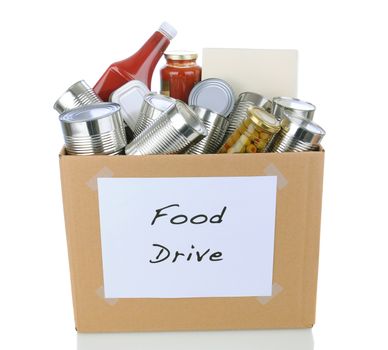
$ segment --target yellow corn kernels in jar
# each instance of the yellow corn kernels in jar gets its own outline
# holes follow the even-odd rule
[[[265,152],[265,150],[270,141],[273,137],[281,128],[280,123],[276,118],[276,117],[264,110],[258,107],[252,107],[247,110],[248,115],[245,119],[229,138],[226,141],[218,153],[258,153]]]

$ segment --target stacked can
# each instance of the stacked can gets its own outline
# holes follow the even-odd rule
[[[67,153],[75,155],[112,155],[121,153],[126,144],[124,125],[120,112],[120,105],[113,103],[101,103],[97,105],[89,105],[70,110],[60,115],[59,119],[61,123]]]
[[[101,103],[102,101],[95,93],[89,85],[83,80],[81,80],[69,87],[54,104],[53,108],[60,113],[64,113],[65,112],[82,106]]]
[[[226,142],[220,150],[219,153],[260,153],[266,151],[267,146],[273,137],[280,129],[280,123],[273,115],[258,107],[250,107],[248,110],[248,117],[245,118],[232,135],[228,138]]]
[[[265,110],[270,111],[271,107],[271,101],[262,95],[250,92],[245,92],[240,94],[234,108],[229,117],[229,125],[225,137],[228,138],[240,125],[247,116],[248,109],[251,107],[260,107]]]
[[[141,133],[126,147],[125,152],[128,155],[168,154],[184,153],[194,144],[208,135],[207,131],[205,127],[193,110],[184,103],[180,101],[176,100],[175,105],[159,117],[151,126],[147,128]]]
[[[222,115],[218,114],[207,109],[202,107],[196,106],[192,106],[193,110],[206,127],[208,134],[205,138],[191,147],[187,152],[189,154],[205,154],[216,153],[222,145],[228,124],[228,119]]]
[[[143,104],[140,111],[139,117],[134,129],[134,136],[137,137],[142,132],[149,127],[164,113],[175,106],[175,99],[154,93],[151,93],[145,96]]]
[[[272,113],[281,121],[285,115],[291,116],[312,120],[313,118],[316,107],[312,104],[308,102],[295,98],[289,97],[274,97],[272,103]]]
[[[287,115],[286,114],[281,122],[281,131],[272,139],[267,151],[280,153],[283,152],[293,152],[314,151],[319,150],[320,143],[326,132],[317,124],[309,120]]]

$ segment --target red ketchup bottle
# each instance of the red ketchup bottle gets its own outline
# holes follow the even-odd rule
[[[174,38],[177,32],[174,27],[164,21],[160,27],[135,54],[124,60],[112,63],[95,85],[93,89],[98,96],[104,101],[108,101],[111,93],[126,83],[131,80],[139,80],[146,84],[150,89],[151,83],[152,75],[156,65],[173,38]]]

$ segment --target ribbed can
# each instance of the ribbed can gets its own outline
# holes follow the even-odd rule
[[[174,107],[164,113],[149,127],[141,133],[126,147],[125,152],[128,155],[170,154],[184,153],[194,144],[207,136],[207,131],[204,125],[192,109],[182,102],[177,100]]]
[[[81,80],[68,88],[54,104],[53,108],[60,113],[64,113],[65,112],[82,106],[101,103],[102,101],[95,93],[89,85],[83,80]]]
[[[139,117],[134,129],[134,136],[137,137],[142,132],[149,127],[164,113],[173,107],[174,107],[176,100],[172,98],[162,95],[154,93],[149,93],[144,99],[144,101],[140,111]]]
[[[319,149],[321,141],[325,135],[325,131],[317,124],[309,120],[291,116],[284,116],[281,125],[281,130],[273,139],[269,145],[267,151],[280,153],[285,152],[292,152],[315,151]]]
[[[284,116],[289,115],[287,116],[292,116],[305,119],[312,120],[313,118],[316,107],[309,102],[304,101],[296,98],[288,97],[274,97],[272,103],[272,113],[280,120],[282,120]]]
[[[270,112],[272,105],[271,101],[267,98],[259,94],[250,92],[245,92],[240,94],[238,99],[234,107],[234,108],[229,117],[229,125],[225,136],[225,140],[234,132],[248,115],[247,112],[250,107],[258,107],[262,108],[267,111]]]
[[[62,127],[67,153],[77,155],[112,155],[120,153],[126,145],[126,141],[124,125],[120,112],[120,105],[113,103],[99,103],[101,104],[84,106],[62,113],[59,117]]]
[[[198,116],[208,131],[208,135],[199,142],[192,146],[187,152],[189,154],[209,154],[216,153],[222,145],[228,125],[228,118],[202,107],[195,106],[191,106],[194,111]]]

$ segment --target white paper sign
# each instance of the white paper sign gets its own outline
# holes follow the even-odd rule
[[[276,196],[276,176],[250,176],[246,177],[145,178],[98,178],[98,187],[105,298],[170,298],[215,297],[270,296],[272,291],[272,283]]]

